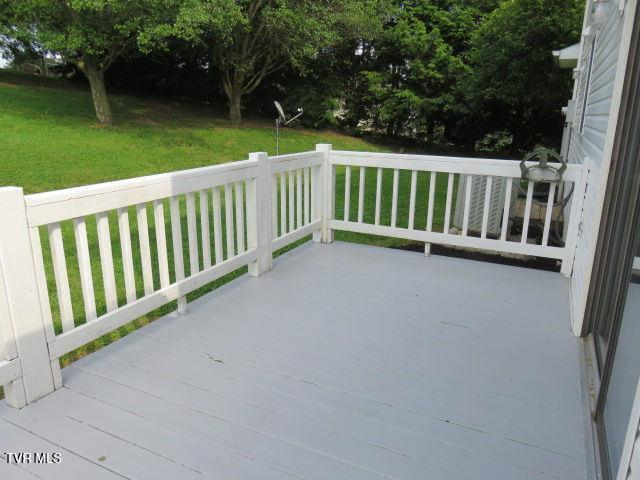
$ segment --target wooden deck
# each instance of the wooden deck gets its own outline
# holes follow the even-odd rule
[[[309,243],[277,259],[273,271],[258,279],[245,276],[190,304],[186,316],[167,316],[63,370],[64,388],[21,410],[0,406],[0,456],[10,452],[61,452],[59,464],[0,465],[1,479],[310,479],[457,479],[586,479],[584,411],[580,385],[579,343],[569,332],[568,283],[559,274],[444,257],[342,243],[319,245]]]

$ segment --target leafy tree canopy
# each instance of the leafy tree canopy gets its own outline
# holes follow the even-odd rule
[[[220,75],[223,88],[229,102],[231,121],[238,122],[241,118],[241,99],[256,89],[266,77],[288,66],[299,72],[304,71],[308,62],[325,50],[344,40],[372,34],[381,28],[385,13],[385,2],[381,0],[239,0],[235,3],[241,11],[242,21],[235,24],[228,41],[218,42],[218,32],[204,28],[191,39],[202,48],[207,60],[213,67],[211,73]]]
[[[471,33],[475,28],[475,10],[451,1],[410,0],[399,5],[396,15],[375,44],[376,59],[372,69],[363,72],[363,94],[372,126],[377,129],[385,129],[388,135],[415,138],[432,137],[456,101],[451,88],[467,70],[460,54],[467,48]]]
[[[525,150],[546,139],[556,137],[561,133],[562,118],[560,111],[570,97],[572,80],[570,75],[554,66],[551,50],[562,48],[579,41],[582,14],[585,3],[581,0],[507,0],[500,3],[499,7],[485,18],[474,35],[468,57],[470,72],[465,78],[462,86],[468,105],[468,117],[479,136],[498,131],[510,132],[513,136],[512,150]]]
[[[234,0],[20,0],[0,0],[1,31],[9,37],[61,54],[66,60],[74,63],[85,73],[90,83],[98,120],[103,123],[111,123],[112,119],[104,85],[104,73],[117,58],[136,49],[145,52],[154,47],[162,46],[167,37],[174,34],[194,31],[206,24],[209,31],[214,30],[223,36],[241,19]]]

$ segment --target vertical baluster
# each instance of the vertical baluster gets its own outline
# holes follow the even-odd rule
[[[76,242],[77,253],[82,293],[86,319],[88,321],[94,320],[97,316],[94,290],[91,266],[91,262],[88,244],[85,218],[81,217],[73,220],[75,238]]]
[[[240,254],[245,252],[245,231],[244,208],[244,195],[242,182],[235,182],[235,198],[236,220],[237,249],[237,253]]]
[[[470,211],[471,192],[473,176],[471,175],[465,175],[465,197],[464,206],[463,223],[462,236],[467,236],[468,232],[468,227]]]
[[[304,189],[304,226],[310,222],[310,186],[309,184],[310,180],[310,176],[309,167],[305,167],[303,171],[304,177],[303,181]]]
[[[127,303],[135,301],[137,297],[136,292],[135,278],[133,262],[133,256],[131,242],[130,229],[128,213],[128,209],[126,207],[117,209],[120,241],[122,257],[125,288]]]
[[[278,184],[276,175],[272,175],[272,180],[271,191],[272,195],[271,202],[271,213],[272,217],[271,221],[272,233],[272,239],[277,238],[278,234],[278,207],[277,203],[278,199]]]
[[[548,245],[548,240],[550,227],[552,220],[552,215],[554,203],[556,183],[549,183],[549,193],[547,203],[545,216],[545,220],[542,239],[541,243],[544,247]]]
[[[382,176],[383,168],[377,168],[376,190],[375,209],[375,217],[374,221],[375,225],[380,225],[381,198]]]
[[[176,283],[184,279],[184,255],[182,252],[182,224],[180,220],[180,200],[176,197],[171,197],[169,200],[169,212],[171,215],[171,239],[173,246],[173,259],[174,269],[176,276]],[[187,297],[181,296],[183,297],[178,298],[178,313],[183,315],[187,310]]]
[[[107,313],[118,308],[117,295],[112,251],[111,238],[109,224],[108,212],[101,212],[96,215],[99,251],[100,255],[102,274]]]
[[[488,225],[488,220],[491,194],[493,178],[491,175],[486,178],[486,184],[484,200],[483,213],[482,225],[481,230],[481,238],[486,238]]]
[[[251,178],[244,181],[244,189],[246,200],[245,206],[246,208],[246,234],[247,238],[246,247],[249,250],[259,248],[258,230],[260,229],[259,222],[263,226],[268,225],[268,222],[262,222],[261,213],[265,212],[260,208],[258,194],[258,182],[262,180],[261,178]],[[260,276],[253,262],[249,267],[252,276]],[[258,158],[258,162],[262,161]],[[250,157],[255,154],[250,154]],[[266,180],[268,185],[269,180]]]
[[[209,203],[207,190],[202,190],[199,192],[200,212],[201,234],[201,238],[203,258],[203,269],[210,268],[212,263],[211,258],[211,240],[210,235],[209,212]]]
[[[189,250],[189,255],[190,275],[193,275],[199,271],[199,259],[196,217],[195,194],[193,191],[186,194],[187,231]]]
[[[301,228],[303,223],[303,203],[302,174],[302,170],[298,169],[296,172],[296,213],[297,221],[296,228]]]
[[[511,202],[511,198],[513,186],[513,178],[507,178],[506,184],[505,197],[505,201],[503,211],[503,216],[501,230],[501,234],[500,238],[502,241],[506,241],[507,232],[510,213]]]
[[[145,296],[151,294],[154,290],[150,243],[148,229],[148,222],[146,204],[138,204],[136,207],[136,212],[141,259],[143,278],[143,284]]]
[[[224,185],[225,207],[225,219],[226,235],[227,259],[231,258],[235,256],[234,224],[233,201],[232,188],[230,184]]]
[[[185,278],[181,222],[179,197],[170,197],[170,212],[172,236],[172,240],[174,263],[175,279],[177,283]],[[178,298],[177,302],[179,315],[185,313],[187,304],[185,295]]]
[[[413,170],[411,173],[410,196],[409,212],[408,229],[412,230],[414,229],[415,213],[415,206],[417,183],[417,171]]]
[[[294,175],[294,171],[288,171],[288,205],[289,221],[288,228],[287,232],[292,232],[295,228],[295,204]]]
[[[49,238],[53,263],[55,280],[63,332],[74,328],[74,322],[66,262],[61,227],[59,223],[48,224]]]
[[[450,226],[451,212],[453,192],[454,182],[454,174],[449,172],[448,177],[447,190],[445,210],[444,226],[443,233],[449,233]]]
[[[365,182],[366,168],[362,166],[359,170],[359,183],[358,206],[358,223],[363,223],[364,215],[364,202],[365,186]]]
[[[158,260],[160,287],[163,288],[167,287],[170,283],[168,261],[168,252],[167,248],[164,211],[164,205],[162,200],[155,200],[153,204],[155,229]]]
[[[311,197],[312,219],[314,221],[322,220],[323,200],[324,200],[323,189],[323,171],[321,166],[312,167],[311,180]],[[319,228],[313,232],[312,238],[315,243],[320,243],[322,240],[322,228]]]
[[[398,191],[399,173],[399,169],[394,169],[393,176],[393,181],[392,202],[391,223],[391,227],[395,227],[397,219],[397,209]]]
[[[345,181],[344,204],[344,221],[349,221],[350,205],[351,178],[351,167],[346,165],[345,172]]]
[[[528,233],[530,217],[532,204],[532,199],[534,184],[534,182],[530,181],[528,183],[526,200],[522,231],[521,243],[526,245],[527,241]]]
[[[214,244],[215,264],[220,264],[223,260],[222,233],[221,199],[219,186],[212,188],[212,200],[214,239]]]
[[[426,231],[431,232],[433,224],[433,215],[435,203],[435,192],[436,188],[437,172],[430,172],[430,180],[428,202],[428,207],[427,218]]]
[[[279,235],[281,236],[287,233],[287,221],[286,198],[286,183],[285,174],[283,171],[280,175],[280,231]]]
[[[310,221],[314,221],[318,219],[318,190],[317,188],[319,172],[319,167],[310,167],[310,173],[311,177],[310,182],[310,197],[311,195],[310,204]]]

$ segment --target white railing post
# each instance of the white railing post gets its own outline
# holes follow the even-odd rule
[[[335,192],[335,180],[334,169],[329,160],[329,156],[333,146],[330,144],[316,144],[316,151],[323,152],[323,164],[322,171],[323,183],[322,194],[323,198],[322,205],[322,243],[332,243],[334,239],[333,231],[329,226],[329,221],[334,218]]]
[[[325,195],[324,192],[324,172],[323,165],[311,167],[311,176],[312,188],[311,192],[312,196],[311,200],[312,222],[323,219],[323,207]],[[312,241],[315,243],[321,243],[323,236],[323,228],[321,224],[319,229],[315,230],[312,235]]]
[[[247,195],[247,236],[249,249],[257,248],[259,259],[249,264],[249,275],[258,277],[272,269],[272,247],[271,240],[272,228],[271,224],[272,220],[272,178],[268,154],[264,152],[258,152],[249,154],[249,159],[258,161],[258,170],[257,177],[248,182]]]
[[[5,389],[5,396],[10,405],[19,408],[38,399],[55,390],[55,379],[59,377],[59,364],[50,360],[46,333],[47,329],[40,299],[36,269],[27,218],[23,192],[21,188],[8,187],[0,189],[0,265],[4,286],[0,294],[5,298],[0,304],[4,303],[9,318],[0,311],[0,322],[7,323],[3,325],[2,332],[13,332],[16,352],[21,365],[22,376],[9,384]]]
[[[587,187],[590,168],[590,157],[586,157],[582,166],[582,170],[579,181],[574,183],[574,190],[571,201],[570,214],[565,244],[565,256],[562,260],[560,272],[563,276],[570,277],[572,272],[575,254],[582,221],[583,205]]]

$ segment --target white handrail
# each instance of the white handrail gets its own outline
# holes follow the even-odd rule
[[[243,180],[257,175],[257,163],[254,159],[219,165],[148,176],[29,195],[25,197],[29,225],[33,227],[129,206],[182,194],[206,188],[210,188]]]
[[[332,150],[330,156],[330,164],[335,165],[392,168],[403,170],[453,173],[459,174],[488,175],[511,177],[521,177],[520,161],[516,160],[463,157],[452,157],[432,155],[395,154],[387,153],[341,151]],[[569,164],[563,174],[563,180],[571,182],[578,180],[583,170],[581,165],[575,164]],[[526,162],[527,167],[536,164],[533,162]]]

